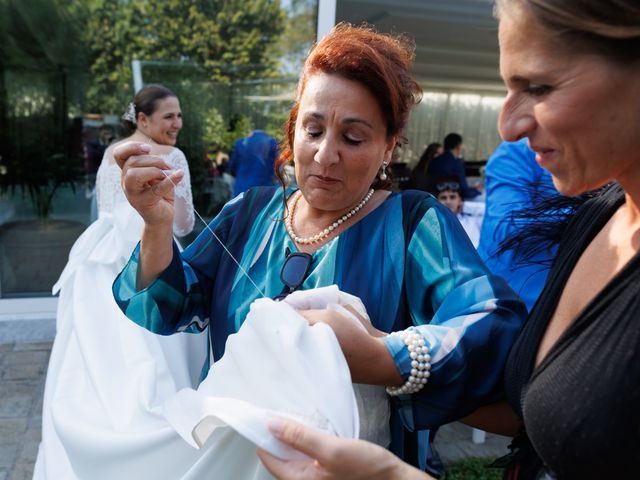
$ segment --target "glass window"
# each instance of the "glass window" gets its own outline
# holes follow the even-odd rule
[[[0,169],[0,298],[49,295],[67,260],[72,244],[97,216],[95,178],[106,146],[126,134],[119,119],[134,94],[134,71],[138,84],[161,83],[175,91],[181,102],[185,122],[177,143],[188,158],[196,210],[208,217],[213,216],[231,194],[220,173],[234,141],[254,129],[262,129],[281,139],[281,127],[292,102],[298,73],[305,55],[316,36],[317,0],[291,0],[280,2],[258,2],[249,10],[240,2],[169,2],[133,0],[127,2],[35,0],[31,2],[0,2]]]

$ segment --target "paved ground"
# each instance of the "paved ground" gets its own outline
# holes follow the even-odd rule
[[[40,436],[42,399],[46,369],[52,343],[45,343],[30,343],[0,344],[0,480],[16,480],[31,479]]]
[[[41,411],[46,369],[51,347],[51,342],[35,343],[21,343],[0,343],[0,480],[22,480],[31,478],[40,438]],[[506,453],[507,438],[488,434],[485,442],[481,444],[472,443],[472,429],[457,422],[441,428],[436,439],[436,446],[445,463],[469,457],[478,457],[499,456]]]

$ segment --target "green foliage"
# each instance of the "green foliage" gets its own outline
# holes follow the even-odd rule
[[[282,34],[278,41],[272,44],[270,54],[275,57],[281,59],[280,72],[286,76],[297,76],[300,72],[309,50],[315,39],[317,26],[316,22],[317,8],[318,0],[291,0],[289,16]]]
[[[486,467],[493,462],[494,458],[468,458],[463,460],[458,461],[445,465],[446,469],[446,474],[443,480],[501,480],[503,471],[500,469]]]
[[[267,133],[277,139],[280,144],[284,138],[284,132],[283,127],[289,116],[289,108],[284,111],[268,113],[265,117],[265,125],[263,128]]]
[[[204,141],[210,151],[225,150],[225,134],[227,130],[227,126],[222,116],[216,108],[212,107],[205,113],[204,128]]]
[[[121,113],[133,95],[131,61],[137,58],[144,64],[143,79],[145,83],[163,83],[176,92],[180,100],[185,119],[178,146],[184,151],[189,161],[195,199],[199,197],[204,179],[204,153],[212,143],[228,153],[234,140],[242,136],[240,129],[248,133],[252,126],[241,124],[229,131],[225,121],[229,121],[232,109],[233,85],[241,81],[267,78],[278,74],[279,57],[273,55],[270,45],[276,42],[284,29],[286,14],[281,8],[279,0],[166,0],[95,0],[85,32],[86,42],[90,49],[90,77],[86,106],[87,111],[106,113]]]
[[[223,1],[161,0],[103,0],[92,13],[86,31],[86,39],[91,51],[91,86],[88,93],[88,105],[93,111],[120,112],[133,94],[131,64],[132,59],[196,63],[202,66],[207,80],[228,83],[241,79],[275,76],[278,59],[271,56],[268,46],[278,38],[284,27],[285,15],[278,0],[227,0]]]
[[[250,119],[244,116],[236,115],[232,120],[229,129],[226,134],[225,139],[226,151],[231,152],[234,143],[239,139],[247,136],[253,129],[251,123]]]
[[[253,128],[249,118],[242,116],[235,116],[230,124],[224,121],[223,117],[214,106],[206,112],[204,122],[204,139],[208,149],[211,152],[222,151],[230,154],[235,141],[248,135]]]
[[[212,144],[229,153],[234,142],[254,128],[262,128],[281,140],[283,123],[291,104],[290,100],[270,100],[274,96],[294,90],[295,82],[280,76],[306,53],[313,39],[316,0],[293,0],[289,18],[278,0],[85,0],[0,0],[0,132],[0,155],[4,173],[0,181],[4,187],[31,193],[40,215],[46,215],[59,181],[73,183],[82,163],[81,135],[82,125],[75,125],[85,113],[120,114],[133,96],[131,60],[138,59],[144,62],[144,82],[162,82],[177,93],[184,113],[184,127],[177,143],[189,160],[195,197],[204,181],[204,153]],[[39,173],[43,173],[52,181],[44,183]],[[262,96],[262,101],[249,100],[250,96]],[[56,167],[67,164],[68,171]],[[235,114],[240,121],[232,122]]]
[[[25,2],[18,0],[0,0],[0,63],[5,67],[32,68],[41,70],[84,67],[86,59],[85,50],[82,46],[80,40],[89,11],[81,0],[32,0]]]

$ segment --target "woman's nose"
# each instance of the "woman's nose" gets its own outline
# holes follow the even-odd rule
[[[519,99],[512,95],[508,95],[501,109],[498,121],[498,127],[501,137],[507,141],[516,141],[524,137],[528,137],[536,126],[536,122],[532,108],[526,102]]]
[[[330,165],[338,162],[339,156],[337,149],[335,146],[335,142],[331,141],[330,137],[327,135],[325,135],[320,143],[319,142],[318,148],[314,156],[314,160],[318,163],[322,165]]]

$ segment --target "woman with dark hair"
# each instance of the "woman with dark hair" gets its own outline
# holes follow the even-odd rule
[[[57,310],[57,331],[48,368],[42,415],[42,438],[33,478],[69,479],[78,477],[97,478],[80,474],[87,465],[114,460],[123,436],[141,432],[154,423],[159,402],[180,388],[192,385],[198,377],[201,362],[206,354],[205,339],[186,335],[164,338],[153,335],[135,326],[122,313],[111,295],[111,284],[140,238],[143,222],[141,217],[127,202],[120,184],[121,172],[113,157],[114,148],[128,141],[144,142],[173,169],[181,169],[185,179],[176,190],[174,203],[176,214],[169,230],[170,235],[184,236],[193,229],[194,217],[187,162],[182,152],[174,146],[182,124],[182,114],[177,96],[161,85],[150,85],[140,90],[124,115],[124,121],[134,131],[129,137],[107,148],[98,171],[96,185],[99,216],[74,243],[67,265],[53,289],[54,294],[60,292]]]
[[[180,253],[167,233],[173,218],[173,184],[181,179],[177,172],[165,177],[166,164],[135,144],[124,146],[116,154],[123,167],[122,181],[128,199],[146,220],[141,243],[114,284],[115,298],[129,318],[152,331],[163,334],[209,329],[215,361],[223,357],[228,337],[240,329],[253,302],[262,296],[273,297],[334,284],[362,301],[371,320],[368,332],[348,322],[341,326],[348,331],[346,343],[374,340],[356,354],[346,356],[353,381],[378,386],[361,395],[361,434],[401,454],[407,440],[415,443],[417,434],[404,429],[419,430],[445,423],[487,401],[498,387],[501,365],[521,324],[524,307],[501,279],[492,276],[485,268],[454,216],[430,195],[419,191],[389,192],[388,167],[400,142],[411,110],[422,93],[411,73],[413,50],[403,37],[380,34],[369,28],[339,24],[312,49],[301,73],[296,100],[285,127],[285,143],[275,171],[282,178],[283,166],[293,159],[298,189],[267,187],[251,189],[230,202],[190,247]],[[303,264],[296,281],[285,284],[278,274],[292,265],[292,259]],[[390,424],[387,394],[404,400],[393,404]],[[416,463],[424,463],[424,450],[418,447]],[[289,380],[284,378],[274,381],[272,389]],[[313,309],[302,313],[311,318]]]
[[[635,477],[640,449],[640,321],[640,136],[637,131],[640,117],[640,8],[637,0],[497,0],[501,71],[508,93],[499,118],[500,133],[507,142],[527,138],[538,164],[549,171],[558,192],[574,200],[558,197],[556,201],[574,213],[550,229],[546,217],[542,219],[548,239],[560,239],[557,254],[543,290],[509,356],[505,372],[506,403],[489,405],[466,420],[482,429],[516,436],[505,479],[599,479]],[[265,455],[273,472],[281,479],[418,478],[397,476],[388,472],[402,472],[398,461],[364,443],[355,447],[343,439],[320,436],[297,425],[274,425],[279,438],[320,460],[281,462]]]
[[[410,188],[429,192],[431,187],[428,181],[427,172],[430,163],[433,158],[443,153],[443,146],[439,143],[435,142],[428,145],[422,154],[417,165],[412,170],[408,186]]]

